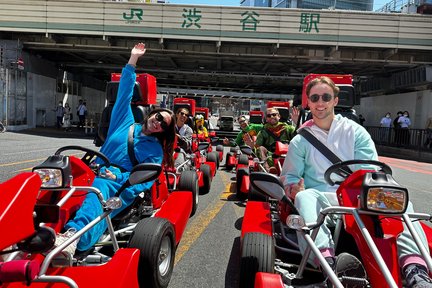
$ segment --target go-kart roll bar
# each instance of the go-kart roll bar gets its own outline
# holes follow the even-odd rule
[[[45,274],[52,260],[52,258],[60,252],[69,245],[80,238],[83,234],[89,230],[99,222],[106,218],[107,223],[107,227],[112,239],[113,243],[113,248],[115,252],[119,249],[119,245],[115,236],[115,232],[110,217],[107,217],[115,210],[111,209],[108,209],[101,214],[101,215],[97,217],[67,240],[60,245],[56,247],[49,253],[48,253],[43,262],[38,276],[39,278]],[[85,191],[91,192],[96,194],[103,208],[106,209],[107,207],[106,202],[103,198],[103,196],[99,189],[89,186],[73,186],[67,193],[57,204],[60,207],[69,199],[76,190]],[[45,282],[44,280],[39,282]],[[45,278],[49,276],[44,276]]]
[[[331,268],[328,272],[326,268],[330,268],[314,242],[317,236],[320,226],[324,223],[325,217],[329,214],[352,214],[370,250],[382,272],[386,281],[390,287],[397,288],[398,286],[395,282],[379,251],[374,242],[369,232],[361,219],[360,214],[371,215],[378,215],[376,212],[360,210],[356,208],[344,207],[337,206],[335,207],[327,207],[321,211],[316,223],[309,223],[306,227],[299,230],[308,244],[303,255],[300,265],[296,274],[296,278],[301,278],[306,266],[310,253],[313,252],[320,262],[326,272],[334,273]],[[423,213],[405,213],[403,214],[386,215],[389,216],[395,216],[402,217],[427,264],[429,269],[431,269],[432,260],[421,242],[418,234],[415,230],[412,224],[411,218],[415,218],[421,220],[430,220],[431,215]],[[333,282],[333,278],[331,277],[333,284],[340,282],[336,277],[337,282]],[[311,235],[308,234],[309,230],[313,230]]]
[[[429,258],[429,254],[422,243],[418,234],[414,227],[412,222],[410,218],[410,214],[403,214],[402,216],[408,229],[413,237],[413,238],[417,245],[424,259],[427,264],[429,271],[432,271],[432,261],[430,256]],[[429,218],[430,220],[430,217],[428,214]]]
[[[52,283],[62,283],[72,288],[79,288],[79,287],[74,280],[66,276],[56,276],[42,275],[37,278],[31,281],[33,282]]]

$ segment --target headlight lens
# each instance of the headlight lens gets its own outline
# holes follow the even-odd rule
[[[33,173],[34,172],[38,173],[42,182],[42,187],[45,188],[59,188],[63,186],[63,182],[62,171],[59,169],[48,168],[46,169],[34,169]]]
[[[402,213],[405,211],[407,203],[407,192],[404,190],[395,189],[383,187],[371,187],[368,190],[366,201],[368,211],[369,210],[380,212],[393,213]]]

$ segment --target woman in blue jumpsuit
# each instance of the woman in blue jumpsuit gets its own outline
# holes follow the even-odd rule
[[[135,123],[130,104],[136,79],[135,68],[138,58],[146,52],[144,43],[138,43],[132,50],[128,64],[123,68],[117,98],[113,108],[106,141],[100,151],[109,158],[111,163],[123,168],[123,172],[118,168],[112,166],[108,169],[103,170],[100,177],[96,177],[92,186],[98,188],[102,193],[105,200],[113,196],[127,179],[133,166],[128,153],[128,135],[130,126]],[[167,109],[155,109],[146,116],[141,124],[136,124],[134,128],[134,152],[138,163],[155,163],[173,166],[173,145],[175,138],[175,122],[173,112]],[[88,193],[76,216],[65,225],[65,230],[74,229],[79,230],[103,213],[102,208],[97,196],[93,193]],[[94,245],[99,239],[107,228],[106,221],[102,221],[82,235],[77,245],[78,250],[85,251]],[[112,212],[112,218],[132,203],[137,195],[143,191],[150,189],[152,182],[134,185],[124,190],[121,195],[122,207]]]

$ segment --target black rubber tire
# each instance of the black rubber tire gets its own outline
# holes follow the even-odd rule
[[[175,254],[175,237],[173,225],[168,220],[161,218],[146,218],[139,221],[136,226],[129,242],[128,247],[132,248],[136,248],[140,250],[139,264],[137,274],[139,285],[141,287],[164,288],[168,286],[173,270]],[[164,254],[165,258],[162,257]]]
[[[249,174],[249,168],[241,168],[237,170],[236,177],[236,195],[237,199],[243,200],[246,198],[247,194],[243,193],[240,189],[244,179],[244,176],[248,176]]]
[[[192,210],[190,216],[193,216],[197,210],[199,199],[198,194],[199,196],[199,186],[198,177],[196,171],[186,170],[181,173],[179,183],[178,182],[177,190],[187,191],[191,191],[193,200],[192,203]]]
[[[230,150],[230,152],[235,153],[240,149],[237,147],[231,147]]]
[[[238,164],[249,165],[249,157],[247,155],[243,154],[241,154],[240,156],[239,154]]]
[[[230,165],[226,163],[228,163],[228,159],[231,157],[234,157],[234,153],[230,152],[228,152],[225,157],[226,158],[225,161],[225,168],[227,171],[231,171],[233,169],[234,165]]]
[[[245,234],[242,242],[240,268],[240,283],[239,287],[244,288],[253,288],[255,281],[255,274],[258,272],[263,272],[274,273],[275,253],[273,238],[270,236],[265,234],[252,232]]]
[[[248,195],[248,201],[264,202],[268,202],[268,196],[264,195],[261,193],[257,191],[251,186]]]
[[[218,169],[220,164],[219,161],[219,153],[215,151],[211,151],[213,152],[208,153],[207,157],[207,161],[209,162],[213,162],[216,163],[216,169]],[[216,175],[216,170],[215,173]]]
[[[223,152],[224,150],[224,146],[222,145],[217,145],[216,147],[216,151],[220,151]]]
[[[209,165],[205,164],[204,164],[200,166],[200,171],[204,172],[203,173],[203,181],[204,183],[202,187],[200,187],[200,194],[206,194],[210,192],[211,184],[212,180],[211,169]]]

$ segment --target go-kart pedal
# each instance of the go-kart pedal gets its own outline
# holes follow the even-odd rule
[[[334,270],[336,275],[341,281],[344,287],[353,288],[366,287],[367,283],[366,276],[366,272],[360,260],[356,257],[348,253],[345,252],[338,255],[335,260],[326,258],[327,261]],[[333,287],[331,281],[327,278],[327,283],[328,287]]]

